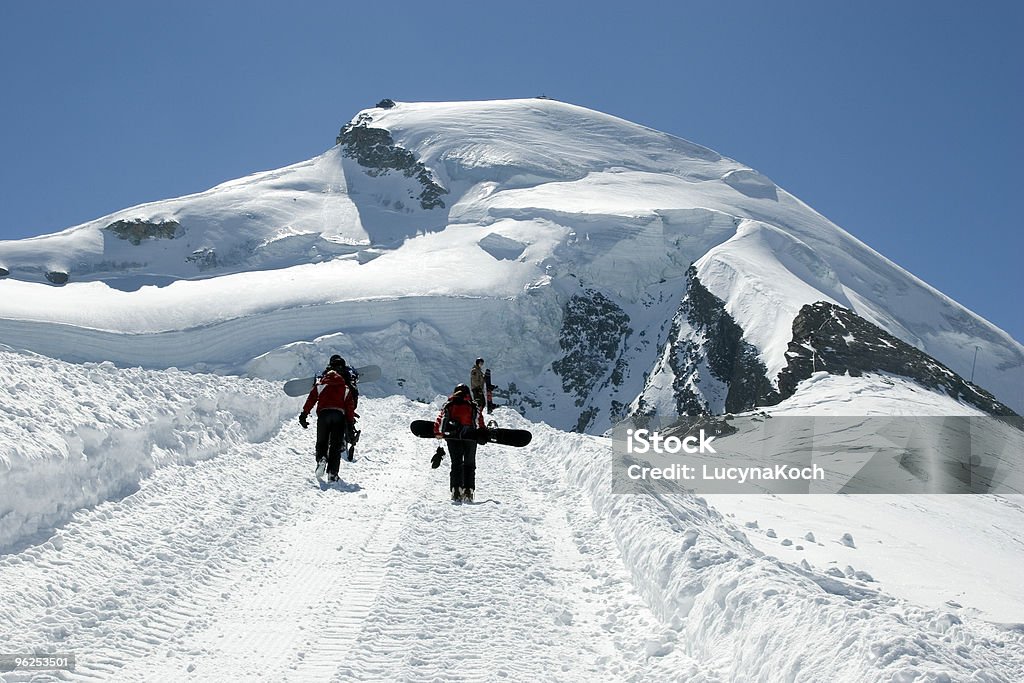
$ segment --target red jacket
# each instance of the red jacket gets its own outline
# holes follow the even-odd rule
[[[339,410],[345,413],[347,419],[353,422],[356,416],[355,411],[354,393],[342,376],[333,371],[328,371],[313,387],[309,394],[303,407],[303,413],[309,413],[316,404],[318,413],[324,410]]]
[[[481,410],[464,395],[450,397],[435,420],[434,431],[435,436],[443,436],[443,424],[446,417],[452,421],[465,427],[474,427],[480,429],[486,428]]]

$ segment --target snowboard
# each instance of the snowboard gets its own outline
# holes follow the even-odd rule
[[[522,447],[528,445],[532,439],[532,433],[526,430],[498,428],[487,429],[488,438],[487,442],[517,447]],[[415,436],[422,438],[434,438],[434,422],[425,420],[415,420],[410,425],[410,429]],[[476,441],[476,429],[466,428],[459,437],[445,437],[463,440]]]
[[[319,376],[314,377],[298,378],[287,381],[284,385],[284,391],[288,396],[297,397],[304,397],[309,393]],[[369,365],[364,367],[354,368],[356,375],[356,384],[373,382],[379,380],[381,376],[381,367],[374,365]]]
[[[485,372],[485,376],[484,380],[485,384],[486,409],[488,414],[491,414],[496,407],[493,401],[493,395],[494,391],[497,387],[492,383],[491,369],[487,369]]]

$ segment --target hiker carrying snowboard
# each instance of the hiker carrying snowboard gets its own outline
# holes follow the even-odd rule
[[[484,422],[481,408],[471,400],[469,386],[460,383],[455,388],[435,420],[434,427],[435,438],[446,438],[451,463],[450,484],[452,501],[473,501],[475,485],[476,454],[477,440],[468,440],[464,437],[476,438],[485,442],[487,431]]]
[[[346,381],[353,394],[353,408],[357,407],[359,395],[358,392],[358,379],[359,375],[355,368],[348,366],[344,358],[336,354],[331,356],[327,367],[321,375],[326,375],[329,371],[333,370],[342,376]]]
[[[319,478],[326,471],[330,482],[339,481],[338,473],[341,452],[347,442],[352,443],[350,438],[355,432],[354,427],[357,416],[355,409],[357,396],[341,372],[343,362],[340,356],[332,356],[330,364],[322,377],[315,383],[308,396],[299,417],[300,424],[304,429],[308,428],[308,416],[313,407],[317,406],[317,434],[315,450],[317,465],[316,473]]]
[[[327,367],[321,375],[321,377],[333,370],[339,374],[345,379],[352,394],[353,410],[358,407],[359,393],[358,389],[359,373],[357,369],[347,364],[344,358],[336,354],[331,356]],[[354,448],[359,439],[360,431],[355,429],[354,420],[346,423],[345,439],[348,444],[347,460],[352,461],[354,456]]]
[[[481,409],[486,406],[484,358],[477,358],[471,370],[470,377],[470,387],[472,391],[472,399]]]

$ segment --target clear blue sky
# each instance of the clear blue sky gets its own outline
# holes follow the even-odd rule
[[[0,240],[49,233],[137,203],[199,191],[228,179],[310,158],[332,145],[338,129],[357,112],[384,97],[407,101],[549,96],[617,115],[700,143],[756,168],[883,254],[1024,341],[1024,221],[1018,203],[1024,188],[1024,2],[790,1],[574,2],[263,2],[5,1],[0,4],[0,149]]]

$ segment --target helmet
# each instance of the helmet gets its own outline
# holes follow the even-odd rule
[[[328,367],[333,368],[345,368],[346,364],[345,360],[339,355],[336,354],[331,356],[329,362]]]
[[[477,358],[475,362],[478,366],[479,365],[484,363],[484,359],[482,358]]]
[[[452,393],[452,396],[456,396],[461,394],[470,395],[470,388],[466,384],[460,383],[455,388]]]

